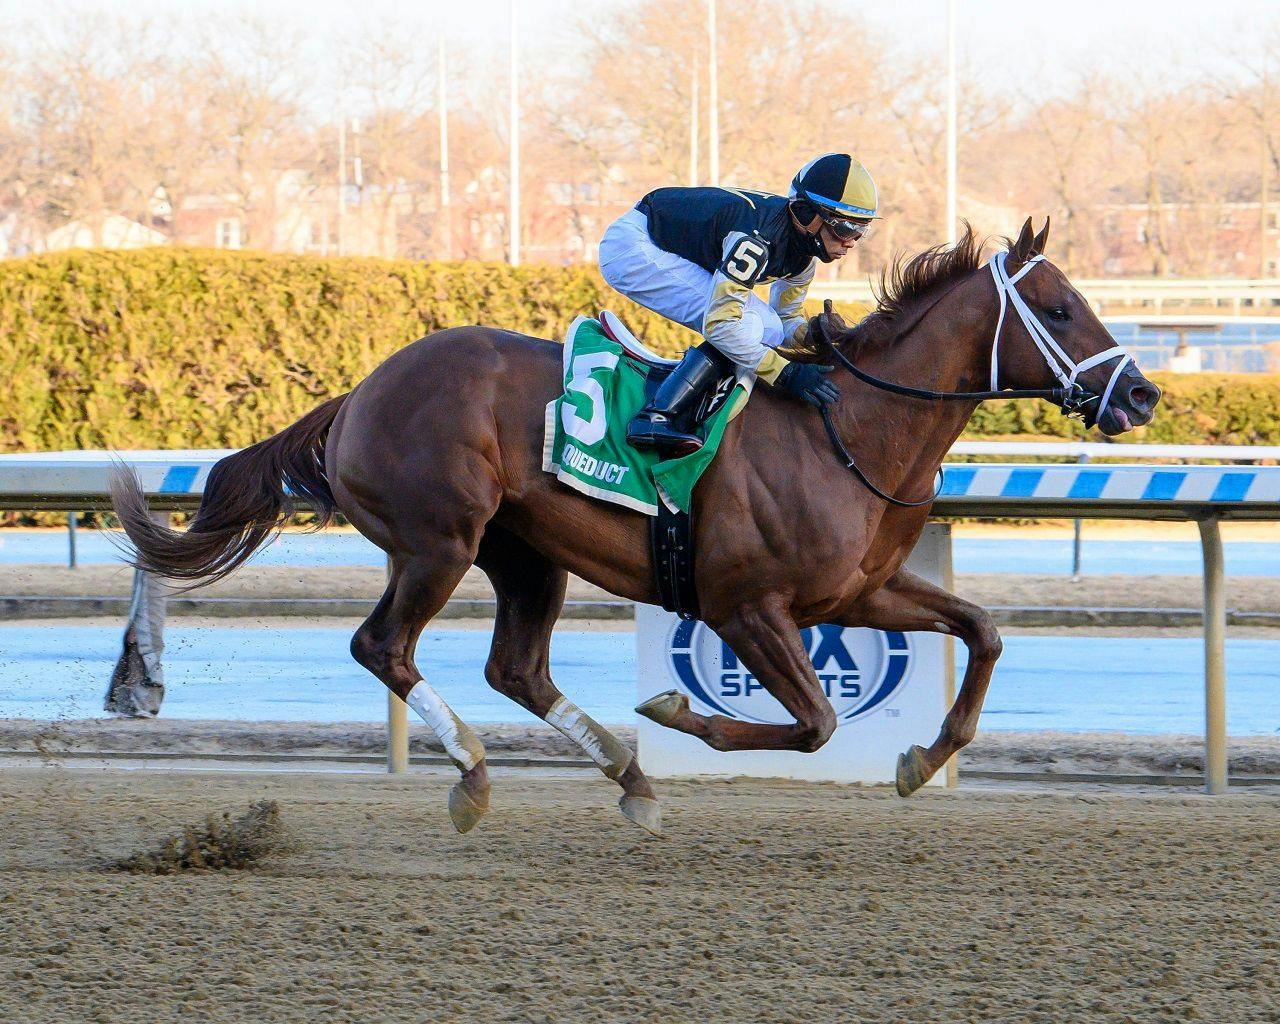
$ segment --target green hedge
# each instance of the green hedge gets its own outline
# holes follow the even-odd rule
[[[1280,443],[1280,374],[1186,374],[1152,373],[1151,378],[1163,389],[1163,397],[1153,423],[1115,439],[1118,443],[1205,444],[1246,445]],[[993,401],[982,404],[970,421],[964,436],[974,439],[1084,438],[1087,432],[1079,420],[1069,420],[1046,402]],[[1095,433],[1090,440],[1106,440]]]
[[[153,249],[127,252],[79,251],[0,262],[0,378],[8,382],[8,400],[0,409],[0,449],[11,451],[68,448],[213,447],[249,444],[288,424],[326,397],[349,389],[392,352],[426,333],[470,323],[486,323],[549,338],[562,335],[574,315],[611,305],[659,350],[677,352],[692,335],[616,297],[593,269],[540,267],[512,268],[498,264],[433,264],[353,258],[331,259],[194,250]]]
[[[326,397],[347,390],[391,352],[425,333],[473,322],[498,325],[538,336],[558,339],[574,315],[607,306],[616,309],[651,346],[670,355],[679,351],[693,335],[616,296],[593,269],[321,258],[173,249],[131,251],[76,251],[0,262],[0,378],[8,382],[7,399],[0,408],[0,449],[235,447],[253,442],[288,424]],[[1127,439],[1153,442],[1280,443],[1279,377],[1261,375],[1162,376],[1167,399],[1155,423]],[[981,408],[969,426],[969,437],[1080,436],[1083,430],[1043,403],[990,403]]]

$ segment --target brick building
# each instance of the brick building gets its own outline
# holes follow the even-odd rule
[[[1258,202],[1218,203],[1163,203],[1153,208],[1144,203],[1098,205],[1094,210],[1098,267],[1093,272],[1108,276],[1138,277],[1173,276],[1196,278],[1255,278],[1280,276],[1280,200],[1268,206],[1265,232],[1262,225],[1262,205]]]

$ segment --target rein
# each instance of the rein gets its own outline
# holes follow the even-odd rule
[[[853,472],[863,485],[877,497],[896,507],[907,508],[915,508],[928,505],[935,501],[942,488],[942,471],[940,467],[938,484],[933,493],[925,499],[917,501],[905,501],[894,497],[883,491],[868,478],[849,453],[832,421],[829,406],[823,406],[820,413],[829,438],[838,455],[844,462],[847,469]]]
[[[1105,409],[1119,376],[1132,359],[1123,346],[1116,345],[1076,363],[1065,353],[1038,319],[1016,289],[1016,283],[1045,258],[1042,254],[1031,257],[1017,273],[1010,276],[1006,270],[1007,251],[994,253],[989,263],[999,302],[999,312],[992,345],[991,391],[944,392],[910,387],[882,379],[860,369],[834,344],[823,336],[838,362],[858,380],[890,393],[923,400],[980,402],[995,399],[1043,399],[1051,401],[1067,415],[1084,416],[1088,407],[1097,401],[1099,411]],[[1006,312],[1011,304],[1061,387],[1046,389],[1000,389],[999,384],[999,349]],[[821,413],[825,429],[837,454],[846,466],[874,495],[896,507],[916,508],[931,504],[942,491],[944,471],[939,467],[937,487],[929,497],[918,501],[905,501],[891,496],[876,486],[857,465],[835,428],[829,407],[823,405]],[[1092,394],[1077,382],[1078,374],[1113,359],[1119,360],[1102,394]],[[825,312],[831,313],[832,300],[825,300]]]

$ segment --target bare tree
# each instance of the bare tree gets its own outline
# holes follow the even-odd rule
[[[434,122],[427,120],[435,93],[434,51],[422,45],[410,27],[387,20],[369,25],[345,47],[340,57],[346,109],[357,119],[361,184],[357,201],[374,211],[372,236],[359,248],[381,255],[394,255],[396,206],[411,207],[403,201],[423,192],[427,182],[434,181],[438,147]]]
[[[0,60],[0,230],[9,253],[39,246],[50,229],[74,220],[90,225],[96,241],[112,213],[167,229],[166,202],[179,210],[198,195],[238,212],[245,246],[314,249],[317,225],[331,243],[337,209],[347,203],[350,251],[430,257],[441,253],[435,46],[414,23],[379,22],[354,35],[324,40],[273,15],[196,17],[179,36],[167,25],[78,11],[9,23]],[[961,214],[985,216],[984,230],[1008,230],[1025,212],[1054,212],[1059,257],[1070,273],[1100,272],[1141,259],[1147,273],[1269,273],[1280,253],[1269,217],[1280,172],[1280,20],[1250,28],[1255,45],[1227,71],[1181,73],[1175,85],[1164,54],[1122,81],[1086,75],[1061,94],[1013,97],[974,70],[960,74]],[[784,191],[798,166],[821,151],[846,150],[859,154],[880,181],[883,222],[839,273],[862,275],[902,251],[939,242],[945,198],[943,85],[939,60],[898,51],[838,0],[743,0],[719,7],[720,164],[725,185]],[[522,234],[531,259],[591,259],[606,222],[654,186],[688,182],[691,130],[706,161],[706,6],[681,0],[633,0],[522,53]],[[455,256],[492,259],[506,255],[508,202],[506,37],[501,30],[466,53],[451,44],[450,143]],[[348,147],[340,168],[338,139],[345,123]]]
[[[25,79],[30,131],[24,177],[29,192],[49,224],[74,220],[88,224],[95,244],[102,244],[102,228],[109,215],[116,212],[146,220],[162,176],[158,168],[172,164],[179,141],[166,128],[167,84],[174,72],[156,41],[154,27],[86,14],[55,23],[37,58],[29,59]]]
[[[1021,175],[1020,189],[1036,208],[1043,201],[1055,216],[1055,256],[1070,275],[1098,267],[1097,253],[1092,243],[1096,221],[1089,209],[1107,197],[1108,189],[1116,183],[1116,169],[1110,157],[1116,143],[1116,126],[1109,114],[1112,99],[1110,82],[1093,75],[1080,78],[1070,92],[1033,105],[1028,113],[1010,128],[1003,143],[1014,166],[1003,168],[1005,173]]]
[[[1210,79],[1212,86],[1225,105],[1223,123],[1235,129],[1234,146],[1218,155],[1236,158],[1227,170],[1226,193],[1239,200],[1257,200],[1260,206],[1257,227],[1260,242],[1256,270],[1245,271],[1264,276],[1274,276],[1280,253],[1274,241],[1276,204],[1274,193],[1280,181],[1280,24],[1274,23],[1253,34],[1259,46],[1255,52],[1235,50],[1229,55],[1238,74],[1231,76],[1216,74]]]
[[[258,17],[242,16],[206,31],[191,74],[204,93],[198,117],[211,151],[191,187],[218,195],[239,212],[245,231],[244,244],[262,248],[274,247],[272,227],[281,173],[313,152],[307,144],[307,126],[302,105],[302,68],[293,56],[303,52],[301,39]]]

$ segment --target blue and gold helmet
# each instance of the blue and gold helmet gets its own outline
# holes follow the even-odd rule
[[[825,217],[855,220],[872,220],[878,217],[878,195],[875,182],[863,164],[848,154],[840,153],[829,153],[811,160],[796,175],[791,184],[790,199],[811,202]]]

